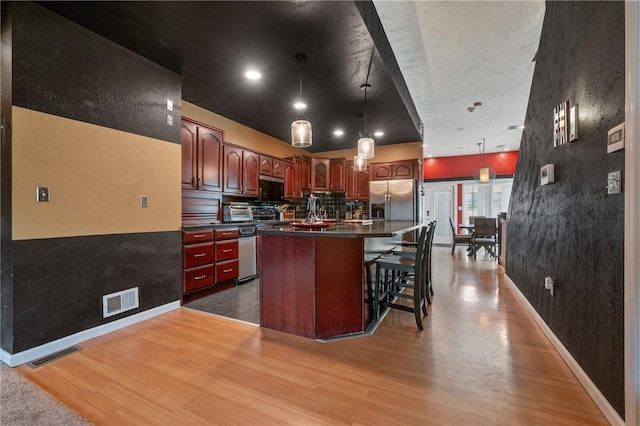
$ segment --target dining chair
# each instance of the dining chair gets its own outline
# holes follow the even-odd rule
[[[467,248],[468,248],[471,243],[472,238],[472,234],[458,234],[455,232],[455,228],[452,220],[450,216],[449,220],[453,237],[452,248],[452,255],[454,254],[456,246],[456,244],[460,243],[462,244],[466,244]]]
[[[475,218],[475,224],[474,231],[472,238],[471,244],[473,248],[471,254],[475,259],[478,250],[484,248],[491,257],[496,257],[497,233],[497,224],[495,218]]]

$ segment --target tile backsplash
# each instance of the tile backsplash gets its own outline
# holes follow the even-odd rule
[[[318,209],[324,208],[327,219],[345,219],[347,215],[351,216],[359,207],[364,214],[368,214],[368,203],[365,201],[345,201],[345,193],[314,193],[318,199],[316,203]],[[305,193],[301,199],[288,201],[289,210],[295,210],[295,218],[306,218],[307,214],[307,209],[309,194]]]

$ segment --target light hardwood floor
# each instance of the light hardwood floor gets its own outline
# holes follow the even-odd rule
[[[570,425],[609,424],[503,280],[502,273],[494,261],[479,255],[477,260],[468,259],[461,247],[452,258],[449,249],[434,247],[434,285],[436,294],[422,333],[416,327],[413,314],[391,311],[373,336],[322,343],[183,308],[81,344],[84,349],[36,369],[17,367],[21,373],[94,422],[107,425],[191,425],[224,424],[257,425],[363,424],[434,425]]]

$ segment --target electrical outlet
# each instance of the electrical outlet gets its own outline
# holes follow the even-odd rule
[[[608,184],[607,186],[608,194],[617,194],[621,192],[621,171],[616,171],[608,173]]]
[[[169,126],[173,126],[174,121],[173,120],[173,116],[169,114],[167,114],[167,125]]]
[[[37,187],[37,202],[49,202],[49,191],[48,187]]]
[[[146,195],[140,195],[140,207],[148,207],[148,196]]]
[[[550,293],[553,298],[554,294],[554,290],[555,284],[551,277],[545,277],[545,280],[544,285],[545,289],[550,290]]]

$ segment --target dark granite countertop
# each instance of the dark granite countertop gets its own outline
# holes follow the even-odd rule
[[[364,225],[338,222],[334,225],[330,227],[317,230],[310,230],[298,228],[288,224],[272,227],[259,228],[258,233],[266,235],[284,235],[310,237],[360,238],[383,237],[393,237],[419,228],[423,224],[406,221],[374,221],[369,225]]]

